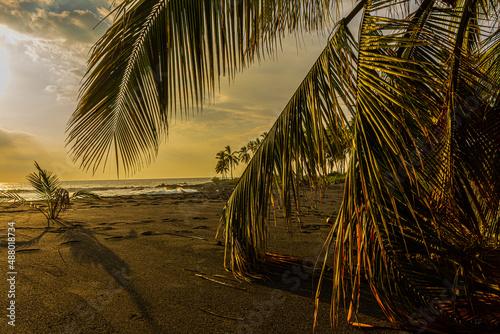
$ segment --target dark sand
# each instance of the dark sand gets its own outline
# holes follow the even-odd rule
[[[5,280],[0,285],[0,333],[299,333],[313,333],[314,291],[310,273],[289,271],[285,276],[278,272],[268,280],[249,283],[239,283],[223,267],[224,250],[222,237],[215,239],[220,213],[231,190],[226,186],[200,186],[200,193],[184,194],[105,198],[101,201],[78,201],[60,217],[72,228],[53,227],[47,230],[45,218],[36,210],[18,205],[0,208],[0,257],[5,277],[8,270],[7,255],[7,223],[14,220],[16,229],[16,309],[15,328],[7,324],[8,286]],[[295,223],[290,234],[286,232],[279,218],[276,228],[270,228],[271,251],[314,259],[331,226],[325,219],[339,207],[342,195],[342,185],[336,185],[327,190],[316,209],[309,193],[301,229]],[[331,330],[329,316],[330,280],[321,298],[316,333],[400,333],[389,329],[361,330],[347,324],[345,311],[341,310],[337,329]],[[360,321],[383,326],[390,326],[372,297],[367,295],[360,312]]]

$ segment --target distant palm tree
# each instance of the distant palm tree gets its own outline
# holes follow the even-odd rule
[[[239,159],[237,155],[237,152],[232,152],[230,147],[231,146],[227,145],[224,152],[225,153],[225,157],[227,160],[230,168],[231,174],[231,179],[233,179],[233,168],[237,166],[239,163]]]
[[[270,130],[248,165],[225,208],[222,219],[226,244],[226,265],[239,277],[256,276],[265,262],[283,260],[268,253],[270,196],[277,196],[288,222],[298,201],[298,189],[305,176],[314,186],[326,171],[325,155],[337,156],[343,151],[349,116],[354,119],[343,202],[325,244],[323,259],[332,268],[332,320],[336,317],[342,296],[347,300],[349,319],[356,314],[363,278],[388,319],[402,327],[419,330],[497,332],[500,327],[499,246],[500,222],[500,1],[465,0],[359,0],[345,17],[333,17],[344,1],[325,0],[255,1],[227,0],[125,0],[116,8],[117,20],[94,47],[76,111],[70,119],[68,140],[73,158],[85,169],[96,170],[112,150],[120,166],[130,172],[153,160],[168,129],[168,122],[177,110],[202,105],[204,96],[214,96],[221,75],[233,76],[253,62],[273,52],[285,36],[329,28],[329,40]],[[327,128],[335,135],[328,139]]]
[[[247,145],[247,149],[251,151],[254,155],[258,148],[258,145],[256,141],[251,140]]]
[[[215,172],[222,175],[223,179],[229,170],[229,161],[226,156],[225,151],[221,151],[216,154],[216,159],[218,159],[217,164],[216,162]]]
[[[250,161],[251,157],[248,149],[247,146],[243,146],[240,150],[239,149],[238,156],[240,160],[241,161],[246,164]]]
[[[254,142],[255,142],[256,149],[258,149],[262,143],[261,137],[260,139],[258,136]]]
[[[61,212],[70,206],[73,199],[84,198],[100,199],[99,196],[90,192],[81,190],[75,192],[70,196],[68,191],[62,188],[58,177],[50,172],[41,168],[35,160],[35,166],[37,172],[30,173],[27,177],[28,182],[32,185],[37,195],[37,199],[43,202],[45,205],[32,201],[27,200],[15,192],[0,190],[0,202],[16,202],[31,206],[41,212],[47,219],[48,228],[51,221],[62,223],[58,219]]]

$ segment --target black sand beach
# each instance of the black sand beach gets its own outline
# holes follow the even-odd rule
[[[278,268],[264,280],[247,283],[239,282],[223,268],[224,249],[222,236],[215,238],[221,211],[231,191],[231,186],[199,186],[200,193],[165,195],[152,195],[105,198],[101,201],[78,200],[61,218],[69,227],[54,226],[47,230],[45,218],[38,212],[28,207],[4,205],[1,210],[2,224],[1,258],[7,268],[7,223],[13,221],[16,229],[16,299],[15,327],[9,326],[6,314],[8,286],[5,282],[0,285],[3,314],[0,326],[2,333],[307,333],[313,333],[314,298],[313,275],[305,269]],[[294,255],[303,259],[314,260],[331,225],[325,219],[340,205],[343,185],[334,185],[327,190],[316,207],[310,197],[305,203],[308,210],[303,213],[301,229],[296,224],[287,233],[280,218],[270,233],[271,252]],[[330,297],[328,280],[321,298],[316,333],[361,333],[367,332],[348,325],[344,309],[335,330],[331,329],[329,317]],[[374,300],[367,295],[360,311],[360,322],[384,326],[390,326]],[[373,329],[369,333],[399,333],[388,329]]]

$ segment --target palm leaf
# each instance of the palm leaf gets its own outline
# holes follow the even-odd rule
[[[158,148],[168,131],[168,122],[179,108],[186,117],[191,107],[200,107],[207,97],[214,93],[221,76],[225,75],[232,78],[236,72],[253,61],[255,57],[272,52],[286,32],[315,30],[329,19],[330,0],[286,1],[262,0],[258,1],[242,0],[205,1],[193,0],[126,0],[113,11],[118,18],[93,48],[82,87],[78,107],[69,121],[67,144],[74,160],[79,161],[83,169],[95,172],[100,165],[106,165],[110,154],[115,154],[117,170],[123,168],[126,173],[132,172],[151,162],[157,156]]]
[[[75,192],[70,196],[70,200],[73,199],[82,199],[87,198],[91,199],[102,200],[102,198],[98,195],[88,191],[82,190],[80,190]]]
[[[441,329],[468,330],[480,324],[486,328],[499,325],[498,313],[490,308],[500,303],[500,289],[489,286],[487,282],[494,282],[498,269],[482,270],[482,258],[492,251],[488,229],[498,215],[498,191],[494,188],[498,175],[498,155],[491,150],[497,150],[498,136],[478,121],[489,114],[492,131],[498,131],[497,119],[499,112],[484,105],[492,96],[484,89],[476,98],[480,106],[476,114],[470,115],[466,126],[459,129],[456,123],[461,110],[465,109],[465,101],[487,74],[473,65],[477,49],[466,43],[465,31],[477,28],[471,14],[474,3],[457,4],[454,10],[435,6],[423,17],[417,26],[407,25],[411,20],[376,16],[380,2],[368,2],[363,18],[360,44],[357,89],[357,109],[354,131],[354,142],[346,184],[346,195],[335,226],[327,241],[328,249],[333,247],[334,289],[333,317],[338,309],[341,290],[350,285],[350,311],[356,311],[361,277],[365,275],[381,307],[391,321],[409,327],[427,326]],[[432,304],[440,304],[440,310],[429,324],[417,310],[428,310]],[[461,297],[454,296],[453,301],[439,297],[442,292],[455,291],[460,286]],[[477,161],[473,161],[470,154],[483,149]],[[343,272],[352,273],[349,281],[343,281]],[[334,235],[346,237],[333,239]]]
[[[290,221],[293,204],[299,206],[297,190],[303,174],[307,174],[311,180],[325,174],[325,146],[330,153],[335,154],[343,150],[342,140],[347,134],[346,117],[343,113],[348,111],[355,97],[349,93],[353,91],[354,77],[355,51],[356,45],[352,36],[342,20],[336,28],[332,38],[263,141],[242,175],[222,214],[221,224],[224,228],[226,244],[226,264],[238,277],[243,278],[256,273],[261,262],[265,261],[267,249],[267,215],[270,197],[275,193],[282,204],[285,217]],[[327,128],[335,136],[325,145]],[[345,111],[343,105],[348,105]]]
[[[28,182],[33,186],[40,200],[49,200],[55,197],[57,190],[60,188],[61,184],[57,176],[48,171],[41,168],[35,160],[35,167],[38,172],[30,173],[27,177]]]

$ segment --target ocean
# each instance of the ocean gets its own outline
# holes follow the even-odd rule
[[[211,178],[207,177],[205,178],[177,178],[155,179],[135,179],[113,180],[98,180],[76,181],[62,181],[61,183],[63,188],[68,190],[71,194],[76,191],[81,190],[91,191],[103,197],[133,195],[158,194],[172,194],[186,192],[197,192],[197,190],[189,188],[190,185],[197,185],[210,182]],[[17,193],[27,200],[36,200],[36,194],[31,186],[28,182],[0,182],[0,189],[5,190],[12,191]]]

